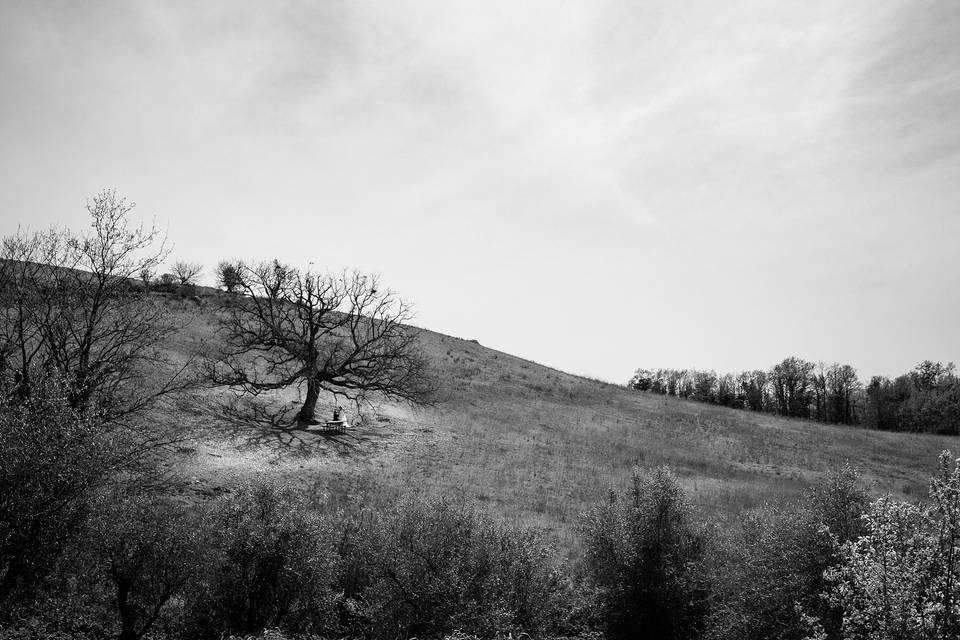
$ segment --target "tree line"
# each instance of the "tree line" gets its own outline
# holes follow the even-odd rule
[[[769,369],[720,374],[710,370],[680,369],[638,369],[628,383],[629,387],[641,391],[684,398],[728,407],[837,424],[860,425],[868,428],[897,431],[924,432],[960,435],[960,382],[954,364],[924,361],[908,372],[892,379],[875,375],[865,384],[851,365],[817,363],[790,356]]]

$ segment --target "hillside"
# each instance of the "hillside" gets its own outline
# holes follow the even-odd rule
[[[436,407],[418,410],[392,403],[382,404],[348,435],[328,436],[287,428],[270,414],[297,400],[296,390],[259,400],[259,411],[225,391],[206,391],[181,406],[169,419],[192,424],[199,435],[196,442],[180,448],[172,464],[184,474],[184,495],[211,495],[227,490],[238,478],[260,473],[277,475],[338,500],[351,496],[374,501],[392,496],[400,490],[441,491],[480,500],[508,519],[544,527],[557,533],[562,544],[570,545],[577,515],[629,476],[632,466],[670,465],[681,477],[697,505],[716,516],[735,516],[742,508],[795,496],[820,476],[848,462],[860,471],[875,493],[888,492],[911,499],[922,497],[938,451],[958,445],[948,437],[880,432],[787,419],[650,395],[565,373],[461,339],[419,329],[423,343],[443,380],[442,400]],[[215,314],[208,301],[169,349],[184,354],[213,337]]]

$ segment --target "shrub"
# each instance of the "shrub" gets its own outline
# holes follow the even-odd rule
[[[266,629],[259,633],[243,636],[238,636],[232,635],[226,640],[323,640],[318,636],[306,634],[299,634],[291,635],[284,633],[281,629],[272,628]]]
[[[929,505],[915,505],[894,501],[888,496],[875,501],[864,518],[865,535],[843,545],[843,562],[826,573],[830,583],[825,596],[842,609],[842,638],[852,640],[882,638],[915,639],[960,637],[960,469],[960,460],[951,462],[948,451],[940,455],[938,475],[931,480]]]
[[[86,552],[90,572],[102,587],[100,594],[117,616],[118,640],[139,640],[162,620],[170,627],[177,618],[167,615],[197,573],[204,546],[195,519],[182,507],[156,497],[111,493],[97,501],[86,538]]]
[[[158,280],[154,282],[154,286],[155,290],[166,293],[172,293],[176,291],[178,286],[175,276],[169,273],[164,273],[160,275]]]
[[[189,299],[199,301],[197,286],[192,283],[189,282],[178,285],[176,291],[179,297],[183,299]]]
[[[230,261],[220,261],[216,268],[216,275],[218,284],[222,287],[229,293],[233,293],[240,283],[240,276],[237,263]]]
[[[839,632],[839,612],[822,599],[821,594],[827,585],[823,573],[840,562],[840,544],[858,536],[862,530],[861,516],[868,503],[855,471],[848,467],[825,478],[796,504],[764,507],[746,514],[741,530],[730,536],[724,557],[714,573],[715,605],[711,613],[708,636],[717,638],[801,640],[809,633],[806,616],[816,616],[834,636]]]
[[[95,416],[82,415],[70,407],[65,386],[52,377],[34,382],[29,396],[21,397],[18,389],[0,388],[0,605],[29,596],[59,556],[64,546],[80,531],[92,492],[109,472],[123,448],[104,438]]]
[[[436,498],[423,501],[407,497],[371,528],[369,561],[372,583],[366,592],[373,635],[380,638],[439,637],[456,631],[484,636],[545,630],[551,622],[560,618],[566,583],[552,562],[552,549],[534,532],[507,528],[465,503]]]
[[[611,492],[609,501],[596,507],[583,517],[582,532],[589,577],[599,590],[600,608],[610,636],[616,638],[645,636],[668,639],[700,637],[708,592],[703,560],[706,546],[706,536],[697,524],[677,479],[666,467],[650,473],[635,467],[631,487],[623,493]]]
[[[312,510],[287,485],[261,480],[243,485],[235,494],[224,499],[214,510],[209,522],[212,559],[208,563],[203,582],[191,598],[190,635],[202,637],[216,636],[223,632],[242,635],[258,633],[267,627],[292,632],[322,631],[332,624],[332,595],[329,587],[336,569],[337,559],[329,546],[335,535],[329,523]]]

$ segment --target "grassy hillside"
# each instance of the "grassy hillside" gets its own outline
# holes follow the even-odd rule
[[[371,500],[387,499],[401,490],[442,491],[478,499],[507,518],[555,531],[563,545],[571,545],[576,515],[628,477],[633,464],[651,467],[667,463],[679,474],[698,506],[719,517],[735,516],[742,508],[794,496],[823,474],[847,462],[859,469],[875,493],[888,492],[912,499],[922,496],[939,450],[958,446],[947,437],[876,432],[738,411],[642,393],[557,371],[462,339],[422,330],[422,341],[443,380],[442,401],[434,408],[419,410],[396,404],[382,404],[349,434],[327,436],[290,428],[271,415],[297,401],[297,390],[260,398],[257,406],[219,390],[205,392],[185,403],[169,419],[192,424],[200,435],[197,441],[181,448],[173,464],[186,480],[182,488],[186,495],[212,495],[226,490],[240,477],[258,473],[275,474],[337,499],[362,495]],[[208,301],[170,349],[185,354],[202,342],[214,340],[215,313]]]

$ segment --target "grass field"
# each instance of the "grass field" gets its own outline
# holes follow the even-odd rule
[[[623,484],[635,463],[647,468],[667,464],[680,476],[697,506],[717,518],[735,518],[744,508],[794,497],[822,475],[847,463],[859,470],[873,493],[889,492],[912,500],[923,496],[939,450],[958,447],[955,440],[941,436],[887,433],[780,418],[641,393],[618,386],[575,376],[487,348],[475,342],[421,330],[421,339],[442,380],[441,400],[435,408],[418,409],[386,402],[364,416],[362,424],[347,434],[327,436],[291,428],[270,415],[297,401],[297,390],[260,398],[256,406],[221,389],[205,392],[186,402],[168,419],[191,424],[199,435],[196,441],[182,446],[172,464],[183,476],[182,492],[189,495],[213,495],[227,490],[240,478],[255,474],[277,475],[336,500],[361,497],[373,501],[387,500],[401,491],[437,491],[476,499],[509,520],[546,528],[568,549],[573,543],[576,517],[615,485]],[[213,337],[214,313],[202,311],[170,347],[183,354]]]

